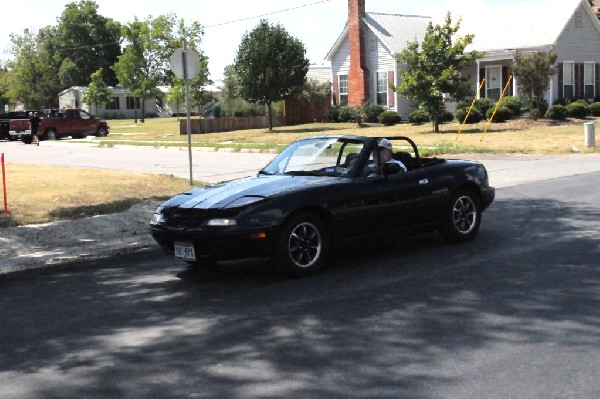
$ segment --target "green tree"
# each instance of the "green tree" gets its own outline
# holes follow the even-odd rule
[[[517,84],[526,104],[529,105],[531,118],[536,119],[541,113],[541,105],[544,99],[544,94],[550,84],[550,77],[556,73],[556,68],[554,65],[557,59],[557,55],[552,52],[547,53],[542,51],[538,51],[531,53],[525,53],[517,51],[515,55],[515,60],[514,75],[517,79]]]
[[[8,80],[9,84],[8,96],[15,102],[19,101],[24,103],[29,108],[58,107],[58,93],[62,90],[58,76],[58,69],[53,61],[52,53],[48,49],[49,39],[54,35],[54,28],[46,27],[37,32],[26,28],[22,35],[10,34],[11,45],[10,52],[14,57],[6,63],[9,70]]]
[[[454,100],[462,99],[469,91],[467,84],[468,78],[460,73],[473,64],[480,54],[474,51],[465,54],[465,48],[472,43],[473,35],[455,36],[460,27],[460,19],[453,25],[450,13],[447,12],[444,25],[433,25],[430,21],[422,44],[410,41],[400,55],[398,61],[406,65],[406,70],[400,70],[400,83],[397,88],[397,92],[403,97],[413,100],[430,115],[435,132],[439,132],[439,127],[446,112],[443,95],[447,94]]]
[[[269,130],[272,131],[272,103],[288,98],[300,91],[304,84],[310,61],[305,56],[306,50],[301,41],[289,35],[283,27],[279,25],[272,26],[265,20],[261,20],[258,26],[252,31],[244,35],[237,51],[234,68],[237,75],[239,94],[248,101],[264,104],[268,107],[269,121]]]
[[[109,85],[115,85],[117,81],[114,72],[110,67],[114,64],[121,53],[120,42],[121,27],[119,23],[111,19],[98,14],[98,6],[96,2],[91,0],[80,0],[82,1],[68,3],[58,21],[58,25],[50,41],[49,50],[54,56],[54,60],[59,67],[60,72],[59,76],[62,86],[66,88],[74,85],[87,86],[90,82],[92,74],[100,68],[102,71],[102,79]]]
[[[105,104],[111,101],[112,90],[108,88],[106,84],[103,80],[103,69],[99,69],[91,75],[91,82],[84,91],[83,96],[83,101],[88,104],[95,105],[96,113],[97,115],[97,110],[98,104]]]
[[[184,81],[176,77],[173,77],[173,83],[171,84],[171,88],[167,96],[167,101],[171,104],[175,104],[175,111],[177,115],[179,121],[180,109],[181,106],[185,105],[185,92]]]
[[[238,80],[234,65],[225,66],[224,73],[223,85],[220,92],[217,94],[222,116],[231,116],[242,115],[246,116],[253,115],[264,115],[264,105],[257,103],[249,103],[241,97],[238,86]]]
[[[331,102],[332,91],[330,82],[321,82],[311,79],[306,82],[301,91],[300,98],[306,101],[309,105],[311,119],[315,120],[323,118],[323,111],[326,105]]]
[[[10,98],[8,95],[10,85],[9,80],[9,70],[5,65],[0,62],[0,113],[4,112],[5,106],[10,105]]]
[[[150,16],[143,21],[136,19],[123,27],[122,34],[127,44],[122,55],[118,59],[113,68],[121,85],[129,89],[138,97],[142,98],[142,110],[141,121],[144,122],[145,110],[145,99],[151,96],[159,96],[158,86],[162,84],[168,85],[171,81],[172,73],[170,69],[169,59],[175,49],[183,46],[185,40],[198,54],[200,59],[204,60],[203,67],[207,66],[204,54],[198,50],[203,32],[198,22],[193,22],[189,28],[185,26],[183,20],[177,20],[174,14],[169,14],[154,18]]]

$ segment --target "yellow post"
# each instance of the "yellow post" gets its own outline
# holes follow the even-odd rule
[[[511,81],[513,76],[511,75],[510,75],[508,80],[495,107],[493,112],[488,122],[480,140],[481,141],[482,141],[486,134],[489,126],[491,123],[497,111],[507,89],[509,84]]]
[[[456,137],[455,140],[456,141],[458,140],[458,136],[459,136],[463,128],[463,127],[467,120],[473,107],[474,107],[477,97],[480,92],[482,87],[485,82],[485,78],[484,78],[481,83],[477,92],[475,95],[466,115],[460,127]]]

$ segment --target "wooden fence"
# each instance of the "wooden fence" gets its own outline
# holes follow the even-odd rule
[[[258,129],[263,128],[268,129],[268,116],[259,116],[255,117],[228,117],[209,119],[191,119],[191,134],[201,134],[217,132],[223,132],[239,130],[254,129]],[[273,116],[273,127],[285,126],[285,117],[281,116]],[[187,135],[187,118],[183,118],[179,121],[180,131],[180,135]]]

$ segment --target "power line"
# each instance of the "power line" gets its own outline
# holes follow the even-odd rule
[[[289,8],[258,15],[224,22],[203,27],[204,29],[227,25],[248,20],[259,18],[263,17],[282,13],[312,6],[319,4],[329,2],[333,0],[321,0],[311,3],[309,3]],[[100,43],[96,44],[74,47],[62,47],[58,48],[59,51],[72,50],[95,47],[115,45],[116,44],[121,44],[120,40],[119,42]],[[5,51],[1,54],[11,54],[9,51]]]
[[[294,10],[328,2],[333,0],[322,0],[319,1],[302,5],[285,9],[259,15],[228,21],[216,24],[210,25],[204,27],[205,29],[215,27],[226,25],[243,21],[249,20],[282,13]]]

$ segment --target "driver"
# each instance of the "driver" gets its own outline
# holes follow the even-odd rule
[[[401,168],[403,173],[407,171],[406,165],[400,161],[393,158],[393,149],[392,144],[389,140],[385,138],[381,138],[378,142],[378,147],[380,164],[389,163],[393,163],[398,164]]]

